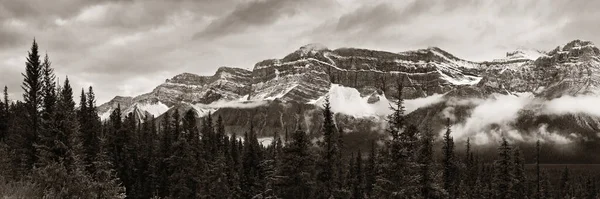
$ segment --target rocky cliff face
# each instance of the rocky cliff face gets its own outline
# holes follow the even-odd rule
[[[600,50],[588,41],[575,40],[563,46],[560,46],[546,54],[541,55],[535,60],[523,59],[494,62],[483,62],[480,68],[480,75],[485,77],[496,87],[505,89],[511,92],[530,92],[534,93],[538,96],[550,99],[568,95],[572,96],[579,95],[593,94],[598,92],[600,70],[599,54]]]
[[[124,113],[128,113],[137,109],[147,115],[152,115],[159,116],[171,107],[182,103],[195,104],[199,103],[204,104],[209,104],[218,101],[227,101],[236,100],[242,98],[250,93],[251,77],[251,71],[243,69],[226,67],[220,67],[214,76],[203,76],[187,73],[180,74],[170,79],[168,79],[162,84],[155,88],[152,92],[133,97],[118,97],[106,103],[99,106],[99,112],[103,119],[107,117],[106,111],[112,111],[120,103]]]
[[[281,59],[265,60],[257,63],[251,72],[243,69],[223,67],[218,69],[214,76],[200,76],[188,73],[184,73],[167,80],[149,93],[134,97],[128,103],[122,103],[122,110],[132,111],[135,106],[143,112],[147,109],[156,109],[148,112],[155,115],[164,112],[164,106],[172,107],[180,103],[199,104],[210,104],[219,101],[235,101],[241,99],[255,101],[272,101],[306,103],[315,102],[329,92],[331,84],[335,84],[358,89],[364,96],[376,94],[387,93],[389,97],[396,97],[398,84],[402,83],[405,87],[404,93],[405,98],[412,99],[448,92],[460,85],[475,85],[482,79],[474,71],[480,64],[460,59],[438,48],[431,48],[414,51],[395,53],[362,49],[343,48],[332,50],[317,44],[311,44],[302,47]],[[113,107],[122,102],[113,100],[101,106],[102,113],[112,110],[106,107]],[[375,96],[369,99],[373,104],[379,99]]]

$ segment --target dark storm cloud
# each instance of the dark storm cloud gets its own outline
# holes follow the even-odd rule
[[[302,3],[301,1],[291,0],[262,0],[258,1],[252,1],[236,6],[232,12],[211,22],[205,29],[195,35],[195,38],[212,38],[241,32],[251,27],[264,25],[268,25],[277,21],[279,18],[293,15],[297,12],[296,7],[297,5]]]

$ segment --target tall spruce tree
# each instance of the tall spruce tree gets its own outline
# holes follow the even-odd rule
[[[4,141],[7,136],[8,132],[8,124],[10,114],[9,109],[10,103],[8,97],[8,87],[4,86],[3,94],[3,98],[4,102],[0,104],[0,113],[2,113],[2,119],[0,119],[0,141]]]
[[[81,90],[79,106],[79,109],[77,113],[78,119],[80,124],[82,124],[86,122],[88,112],[87,109],[87,96],[83,88]]]
[[[205,168],[203,167],[205,164],[203,159],[201,159],[201,146],[199,136],[199,131],[196,120],[197,114],[192,108],[186,112],[182,121],[183,130],[186,136],[187,142],[190,146],[189,152],[189,159],[193,160],[192,164],[191,166],[193,170],[187,175],[193,176],[190,182],[191,189],[194,195],[197,195],[199,187],[198,186],[202,183],[200,178],[202,173]]]
[[[450,134],[452,133],[451,128],[450,119],[447,119],[446,131],[443,137],[443,145],[442,149],[443,157],[442,161],[443,167],[443,188],[449,193],[452,198],[455,193],[454,185],[455,181],[454,156],[454,145],[453,138]]]
[[[527,191],[526,189],[527,183],[525,172],[525,167],[523,155],[521,151],[518,147],[514,147],[513,152],[513,171],[515,179],[513,181],[514,185],[513,186],[514,193],[513,198],[525,198]]]
[[[192,198],[196,197],[196,188],[198,188],[198,184],[196,182],[196,176],[194,176],[196,159],[191,145],[190,144],[190,134],[195,134],[195,113],[192,109],[186,112],[183,121],[183,131],[178,132],[174,131],[176,139],[173,145],[173,153],[169,160],[169,166],[173,171],[169,177],[170,187],[170,194],[172,198]],[[178,116],[174,113],[174,122],[179,121]],[[178,124],[174,124],[174,129],[179,129]]]
[[[375,182],[376,184],[377,170],[377,162],[376,145],[375,140],[371,140],[371,146],[368,158],[368,160],[365,167],[365,193],[367,198],[373,198],[373,189]]]
[[[8,92],[8,88],[5,84],[3,91],[3,97],[5,104],[4,102],[4,107],[3,107],[5,111],[5,112],[9,112],[10,100],[9,102]]]
[[[43,166],[53,161],[58,161],[59,157],[54,154],[52,150],[57,134],[57,121],[55,117],[56,113],[55,114],[58,97],[56,91],[55,77],[48,55],[46,54],[43,64],[43,75],[42,90],[43,102],[41,110],[41,127],[36,145],[37,155],[39,159],[36,166]]]
[[[137,153],[139,148],[138,123],[138,118],[134,113],[138,111],[134,110],[133,112],[127,114],[123,121],[123,130],[118,132],[117,137],[120,143],[124,143],[119,147],[123,154],[120,154],[119,159],[117,166],[117,170],[120,178],[125,186],[127,195],[136,195],[140,193],[136,186],[139,182],[136,175],[136,171],[139,154]]]
[[[55,110],[56,102],[57,102],[56,87],[55,79],[54,70],[51,66],[51,63],[47,54],[46,54],[44,59],[42,73],[43,71],[42,94],[43,98],[43,102],[41,115],[42,115],[43,130],[48,130],[45,128],[49,128],[49,125],[52,125],[53,121],[52,121]]]
[[[80,107],[85,107],[82,120],[80,124],[83,140],[85,155],[85,161],[87,165],[91,165],[95,158],[99,150],[100,144],[100,137],[101,139],[99,128],[100,130],[101,122],[97,111],[95,95],[91,86],[90,86],[85,96],[86,101],[82,99],[82,103],[86,106],[80,104]],[[93,168],[89,171],[93,173]]]
[[[540,165],[540,149],[541,147],[540,140],[537,140],[536,143],[536,190],[536,198],[539,199],[541,198],[541,184]]]
[[[229,143],[231,145],[229,146],[230,156],[231,162],[229,168],[230,168],[229,173],[229,186],[232,193],[232,197],[241,197],[240,176],[241,167],[240,152],[238,145],[239,141],[237,137],[236,133],[232,133]]]
[[[21,75],[25,78],[21,87],[24,91],[23,97],[25,105],[27,108],[25,113],[27,125],[24,126],[25,131],[21,133],[22,139],[20,139],[23,153],[19,154],[22,158],[22,163],[26,170],[31,169],[36,160],[36,151],[34,145],[35,144],[40,130],[41,120],[40,108],[42,107],[43,94],[42,90],[43,86],[43,69],[38,50],[37,42],[34,40],[30,51],[28,54],[26,65],[26,73]]]
[[[388,116],[388,125],[387,132],[390,134],[391,140],[387,140],[385,148],[381,153],[382,157],[374,189],[374,196],[378,198],[398,198],[415,197],[419,194],[419,190],[416,186],[418,182],[417,163],[415,154],[417,152],[415,148],[417,144],[419,131],[414,124],[405,129],[404,106],[402,96],[403,85],[398,81],[398,99],[394,107],[391,108],[393,112]]]
[[[423,132],[420,146],[419,157],[418,159],[420,168],[420,180],[419,184],[422,198],[440,198],[440,196],[437,192],[437,188],[435,184],[434,164],[433,159],[433,132],[428,128]]]
[[[171,171],[168,164],[169,159],[171,155],[172,149],[172,145],[174,138],[173,134],[171,132],[171,113],[168,112],[164,114],[162,127],[160,133],[161,133],[160,146],[160,155],[159,153],[160,160],[158,169],[159,175],[158,173],[159,182],[158,197],[169,197],[169,176],[171,175]]]
[[[353,167],[348,168],[352,171],[349,172],[352,173],[352,178],[348,179],[350,183],[350,189],[352,192],[352,198],[356,199],[360,199],[365,198],[365,177],[360,149],[359,150],[356,155],[356,159],[353,166]]]
[[[321,148],[319,163],[319,172],[318,177],[321,191],[317,194],[323,194],[319,197],[325,198],[334,197],[339,197],[338,193],[341,186],[339,168],[341,166],[340,153],[337,130],[334,123],[334,117],[328,96],[323,106],[323,115],[324,119],[323,124],[323,140],[320,144]]]
[[[243,149],[242,164],[241,177],[241,189],[244,198],[249,198],[253,197],[265,189],[261,188],[263,179],[261,179],[262,175],[260,172],[262,170],[261,167],[262,157],[260,144],[258,142],[256,134],[253,123],[251,121],[249,131],[245,134],[244,138]]]
[[[5,136],[6,137],[8,125],[8,116],[9,116],[8,112],[5,108],[5,102],[2,101],[2,99],[0,99],[0,142],[4,141]]]
[[[495,164],[496,168],[495,185],[496,185],[495,190],[495,197],[501,199],[507,199],[514,195],[513,191],[513,187],[514,173],[513,174],[512,148],[504,136],[502,139],[501,145],[498,149],[498,159]]]

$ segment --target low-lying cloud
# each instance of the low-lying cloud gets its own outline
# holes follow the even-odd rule
[[[568,144],[583,137],[575,133],[553,131],[548,129],[548,124],[541,124],[534,130],[523,132],[523,130],[516,129],[515,125],[522,111],[534,112],[536,116],[543,115],[553,115],[557,116],[569,114],[581,114],[600,117],[600,108],[596,105],[600,100],[600,96],[566,96],[550,100],[545,100],[531,96],[523,95],[520,96],[495,94],[486,99],[449,99],[446,103],[447,107],[442,112],[443,116],[450,119],[456,123],[451,128],[455,140],[463,141],[469,138],[476,144],[481,145],[499,141],[503,137],[513,141],[526,142],[534,142],[538,140],[545,142],[551,142],[557,144]],[[455,110],[462,106],[473,106],[468,117],[459,122],[455,114]],[[445,129],[439,133],[444,134]]]
[[[577,114],[582,113],[596,116],[600,116],[600,106],[597,105],[600,101],[600,96],[580,96],[576,97],[570,96],[562,96],[564,97],[557,98],[544,103],[543,113],[548,114],[554,114],[558,115],[569,114]]]

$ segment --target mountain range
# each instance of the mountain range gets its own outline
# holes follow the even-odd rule
[[[148,93],[132,97],[118,96],[98,107],[100,117],[105,120],[119,104],[124,114],[133,113],[141,117],[152,115],[159,117],[176,109],[181,113],[193,108],[201,118],[210,112],[217,116],[222,116],[229,132],[243,132],[252,121],[259,130],[259,134],[266,137],[300,127],[311,134],[318,134],[322,118],[320,110],[325,98],[329,97],[336,116],[336,124],[357,142],[384,135],[385,116],[390,113],[389,107],[398,97],[398,85],[403,84],[402,97],[405,101],[408,121],[424,129],[428,127],[437,134],[445,130],[446,118],[450,118],[455,140],[462,141],[469,139],[478,146],[493,143],[502,137],[521,143],[531,143],[539,140],[561,146],[595,147],[594,143],[600,139],[600,109],[594,108],[596,102],[600,102],[600,50],[590,41],[575,40],[547,51],[520,49],[506,53],[506,57],[482,62],[464,60],[436,47],[403,52],[390,52],[353,48],[330,49],[320,44],[311,44],[304,46],[280,59],[271,59],[257,62],[252,70],[229,67],[220,67],[213,76],[203,76],[187,73],[179,74],[167,80]]]

